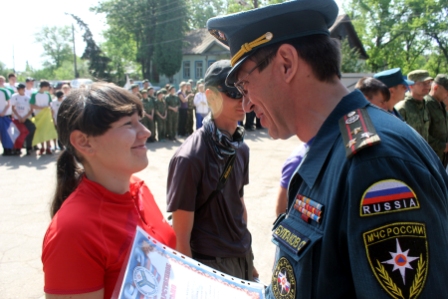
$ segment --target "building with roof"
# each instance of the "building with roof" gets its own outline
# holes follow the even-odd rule
[[[230,59],[230,52],[229,48],[218,41],[204,28],[191,31],[184,38],[182,65],[180,71],[174,75],[172,84],[178,86],[180,82],[190,80],[196,82],[203,77],[208,67],[214,62],[221,59]],[[359,54],[359,59],[361,62],[366,60],[368,56],[362,44],[348,15],[339,15],[330,30],[331,37],[341,40],[347,39],[351,48],[355,48]],[[159,82],[163,85],[168,83],[168,78],[161,76]]]

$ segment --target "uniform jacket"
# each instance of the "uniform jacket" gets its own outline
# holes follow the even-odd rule
[[[412,127],[428,142],[428,134],[430,123],[429,113],[425,101],[419,101],[414,99],[410,96],[407,96],[404,100],[398,103],[395,107],[399,112],[402,116],[405,122]]]
[[[291,180],[288,192],[288,212],[285,218],[277,220],[273,229],[273,241],[278,247],[271,284],[266,291],[266,298],[440,298],[447,294],[448,264],[446,253],[448,238],[447,174],[434,152],[418,134],[397,118],[369,103],[359,91],[355,91],[342,99],[323,124],[313,141],[306,156]],[[362,149],[350,158],[346,156],[347,145],[343,141],[339,120],[358,108],[365,108],[381,140],[378,144]],[[314,215],[311,220],[306,216],[308,212],[300,212],[301,202],[306,202],[306,209]]]
[[[438,102],[436,99],[429,95],[425,96],[426,105],[428,109],[430,120],[429,133],[429,137],[428,142],[440,159],[443,162],[445,154],[444,151],[446,146],[448,135],[448,129],[447,112],[445,109],[445,104],[442,102]]]

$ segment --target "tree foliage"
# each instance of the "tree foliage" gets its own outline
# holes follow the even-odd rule
[[[110,58],[104,55],[99,47],[93,39],[93,35],[90,30],[87,24],[83,22],[80,18],[72,14],[71,15],[77,22],[79,27],[84,30],[83,39],[86,43],[86,47],[83,54],[81,58],[84,59],[89,60],[89,71],[92,76],[96,79],[106,81],[110,81],[110,68],[109,66]]]
[[[44,52],[43,56],[50,58],[44,64],[45,67],[52,67],[59,68],[65,60],[70,59],[72,54],[71,43],[71,31],[69,26],[60,27],[52,26],[54,27],[43,26],[39,32],[35,34],[36,41],[42,45]]]
[[[173,69],[180,69],[181,60],[177,58],[182,56],[182,40],[184,33],[187,29],[187,4],[182,0],[107,0],[100,3],[97,7],[93,8],[94,12],[106,14],[106,18],[109,28],[105,34],[106,36],[113,37],[114,41],[108,40],[107,51],[119,54],[123,57],[128,57],[132,55],[132,60],[138,63],[143,77],[148,78],[154,81],[158,81],[158,73],[166,74],[168,77],[173,71]],[[130,64],[123,61],[114,60],[118,69],[125,70]],[[123,42],[127,42],[133,47],[127,46],[123,46]],[[168,62],[167,56],[171,57]],[[157,48],[160,50],[155,54]]]
[[[369,56],[367,63],[372,72],[376,72],[388,68],[401,67],[405,73],[417,69],[426,67],[431,72],[447,71],[448,49],[448,26],[446,19],[448,12],[448,0],[348,0],[345,10],[349,15],[364,45]]]
[[[129,59],[139,64],[142,74],[146,78],[155,79],[151,76],[152,60],[154,50],[156,19],[156,14],[159,0],[108,0],[100,3],[97,7],[92,9],[96,12],[105,14],[109,28],[104,35],[110,37],[107,46],[108,51],[127,58],[127,62],[112,59],[119,70],[124,70],[129,67]]]
[[[165,0],[158,3],[160,4],[157,15],[157,20],[155,34],[156,43],[155,44],[155,55],[154,60],[161,74],[166,75],[170,80],[171,83],[173,75],[178,72],[181,66],[182,58],[182,50],[184,34],[187,29],[187,12],[184,0]]]
[[[341,54],[342,58],[341,65],[341,69],[342,73],[361,73],[366,71],[367,69],[364,61],[360,61],[359,56],[359,51],[354,48],[351,48],[348,39],[343,39],[341,43]]]

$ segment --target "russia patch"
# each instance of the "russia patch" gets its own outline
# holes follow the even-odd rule
[[[402,182],[394,179],[380,181],[370,186],[363,195],[360,207],[360,216],[363,217],[387,213],[404,211],[405,210],[420,209],[420,204],[413,190],[409,186]]]
[[[371,269],[377,280],[385,291],[393,298],[407,298],[414,299],[418,297],[424,287],[428,273],[428,262],[429,256],[425,223],[406,222],[404,223],[394,223],[373,229],[367,232],[363,233],[363,237],[367,258]]]

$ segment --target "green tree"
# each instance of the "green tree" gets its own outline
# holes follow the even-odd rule
[[[111,60],[106,56],[104,54],[94,40],[93,35],[90,30],[87,24],[83,22],[80,18],[72,14],[71,15],[77,22],[79,27],[84,30],[83,39],[86,44],[86,47],[83,54],[81,58],[84,59],[89,60],[89,71],[92,76],[97,80],[110,81],[110,66],[108,65]]]
[[[155,34],[155,38],[156,42],[155,47],[154,60],[160,72],[168,77],[171,83],[173,75],[181,68],[183,39],[185,31],[187,30],[187,10],[185,9],[175,10],[179,7],[185,7],[185,3],[184,0],[165,0],[159,2],[159,6],[157,10],[157,20]]]
[[[447,0],[398,0],[394,1],[386,0],[347,0],[347,5],[343,8],[349,15],[364,45],[369,56],[367,63],[374,73],[387,68],[401,67],[404,73],[423,67],[433,55],[434,51],[433,43],[439,45],[439,52],[443,54],[445,45],[448,53],[447,24],[446,20],[447,12]]]
[[[218,15],[224,14],[226,11],[225,0],[189,0],[188,2],[189,14],[188,12],[189,20],[189,27],[192,29],[205,28],[207,20]]]
[[[343,39],[341,43],[341,56],[342,54],[341,69],[342,73],[358,73],[365,72],[367,69],[364,61],[360,61],[359,56],[359,51],[353,48],[351,48],[349,43],[347,39]]]
[[[6,65],[2,62],[0,60],[0,75],[4,76],[6,78],[8,74],[14,72],[14,70],[12,69],[6,68]]]
[[[126,64],[129,64],[129,56],[132,54],[131,60],[137,62],[140,66],[143,77],[154,80],[156,76],[151,74],[152,68],[152,61],[154,50],[156,23],[157,17],[156,15],[160,0],[107,0],[102,2],[96,7],[91,9],[97,13],[105,13],[109,28],[104,35],[111,38],[107,43],[107,48],[109,52],[119,55],[127,61],[111,58],[114,62],[114,67],[118,67],[120,72],[126,68]],[[124,46],[123,43],[129,43],[129,46]]]
[[[48,57],[48,60],[43,64],[47,67],[53,67],[57,68],[61,66],[64,61],[70,59],[72,54],[71,43],[71,34],[70,27],[67,26],[61,27],[52,26],[54,27],[44,26],[39,32],[35,34],[36,41],[42,45],[44,52],[43,57]]]

